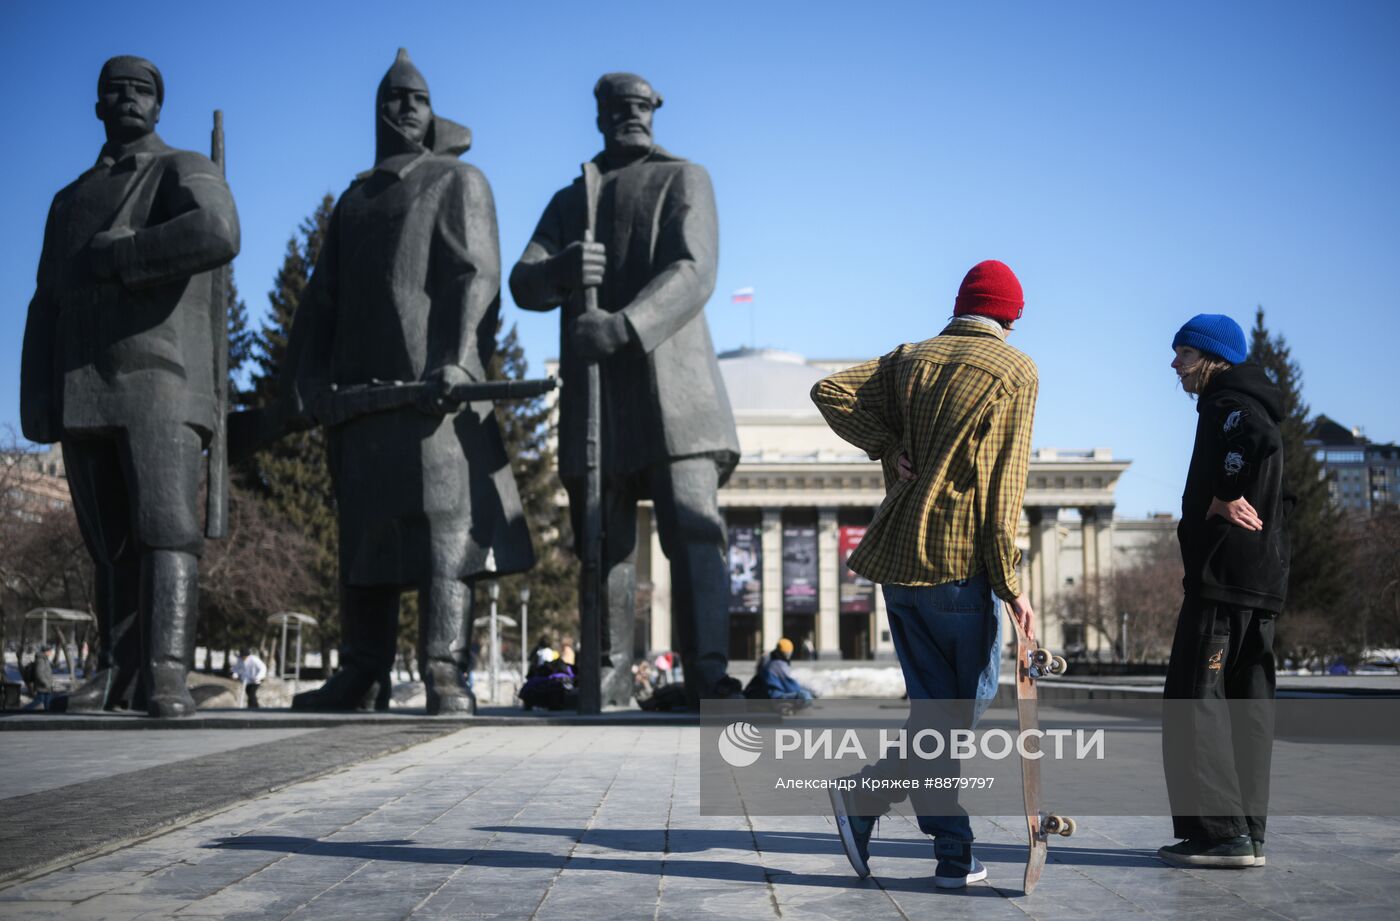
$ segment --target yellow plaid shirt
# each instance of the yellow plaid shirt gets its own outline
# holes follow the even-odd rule
[[[887,494],[849,564],[851,569],[877,583],[927,587],[987,572],[995,594],[1008,601],[1020,594],[1016,570],[1020,557],[1015,542],[1027,479],[1038,375],[1034,361],[1006,343],[1001,328],[975,318],[955,318],[938,336],[919,343],[903,345],[884,356],[831,375],[815,384],[811,396],[829,425],[841,437],[882,462]],[[896,460],[902,452],[909,456],[917,478],[908,482],[898,478]]]

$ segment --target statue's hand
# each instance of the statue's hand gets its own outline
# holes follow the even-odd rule
[[[135,235],[130,229],[100,231],[94,235],[88,246],[88,259],[93,276],[99,280],[115,280],[118,276],[114,250],[115,245],[119,240]]]
[[[461,403],[450,395],[453,388],[471,382],[473,378],[464,368],[456,364],[441,366],[429,372],[424,379],[428,386],[419,408],[428,414],[441,415],[460,409]]]
[[[574,320],[570,328],[570,340],[580,356],[587,361],[595,361],[608,357],[626,345],[630,340],[630,332],[624,315],[620,313],[610,313],[602,311],[584,312]]]
[[[571,290],[600,286],[603,280],[606,266],[606,247],[600,243],[575,241],[553,256],[550,263],[551,280],[556,288]]]

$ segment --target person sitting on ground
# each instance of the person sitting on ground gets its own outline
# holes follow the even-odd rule
[[[768,656],[762,667],[763,686],[767,693],[768,699],[785,699],[810,700],[814,697],[813,693],[798,682],[792,672],[790,662],[794,647],[793,641],[784,636],[778,642],[775,648]]]
[[[558,655],[551,645],[547,634],[541,634],[538,639],[531,653],[530,661],[532,665],[540,665],[553,661]]]
[[[642,659],[633,666],[634,684],[634,698],[640,701],[651,697],[655,690],[652,678],[650,663],[646,659]]]

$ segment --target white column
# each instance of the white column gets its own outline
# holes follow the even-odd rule
[[[648,538],[647,554],[650,565],[650,578],[652,585],[650,616],[651,620],[651,643],[654,650],[668,650],[672,648],[671,587],[670,565],[662,550],[654,513],[647,508],[646,529],[639,531]]]
[[[1096,554],[1097,566],[1097,572],[1102,582],[1106,586],[1111,583],[1114,568],[1113,563],[1114,506],[1102,506],[1097,509],[1098,524],[1096,535],[1098,545]]]
[[[1097,579],[1099,568],[1097,536],[1099,525],[1095,508],[1081,508],[1080,513],[1081,522],[1082,582],[1085,590],[1093,590],[1097,588]]]
[[[840,595],[839,540],[837,510],[833,507],[826,507],[818,510],[818,588],[817,646],[822,659],[836,659],[840,658],[839,633],[839,599]]]
[[[1031,507],[1026,509],[1029,526],[1029,544],[1026,568],[1027,585],[1023,586],[1023,590],[1027,593],[1033,606],[1037,608],[1041,605],[1044,594],[1042,579],[1042,561],[1044,553],[1043,539],[1044,535],[1040,527],[1041,511],[1038,507]]]
[[[1035,509],[1031,519],[1031,538],[1032,548],[1035,553],[1032,565],[1038,577],[1033,605],[1038,615],[1037,633],[1043,642],[1055,642],[1061,622],[1061,618],[1053,608],[1061,587],[1059,568],[1058,507],[1040,507]]]
[[[782,537],[781,508],[765,507],[762,511],[761,540],[762,570],[762,651],[771,650],[782,636],[782,587],[781,583]]]

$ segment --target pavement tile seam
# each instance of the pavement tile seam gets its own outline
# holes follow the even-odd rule
[[[621,773],[620,766],[613,772],[607,788],[593,809],[578,837],[573,842],[558,873],[552,878],[539,903],[529,917],[530,921],[534,921],[548,902],[561,876],[568,868],[582,839],[586,836],[615,786]],[[633,733],[633,753],[641,741],[641,733]]]
[[[656,897],[653,910],[653,921],[660,921],[667,880],[666,862],[671,852],[670,841],[673,824],[677,788],[679,784],[682,737],[680,733],[676,733],[674,745],[671,754],[671,795],[667,806],[664,827],[662,858],[657,880]]]
[[[411,917],[415,914],[430,909],[433,899],[467,871],[475,857],[490,851],[492,844],[505,832],[497,831],[478,849],[464,859],[463,864],[416,904],[405,917]],[[520,761],[527,761],[546,747],[549,741],[541,739],[533,750],[521,754]],[[502,824],[508,827],[529,807],[531,800],[526,798],[512,816]],[[568,768],[568,762],[561,764],[550,780],[542,786],[546,787],[560,778]],[[531,918],[537,912],[544,899],[543,895],[531,910]],[[557,869],[551,877],[551,884],[558,874]]]
[[[743,811],[743,818],[759,865],[762,869],[770,900],[775,916],[781,918],[783,913],[775,882],[775,869],[770,863],[760,843],[754,821],[741,787],[731,771],[730,776]],[[903,921],[910,921],[909,917],[876,877],[872,877],[876,885],[885,896]]]
[[[1250,900],[1238,891],[1225,885],[1227,880],[1239,878],[1227,871],[1168,869],[1163,866],[1163,872],[1184,874],[1191,877],[1196,883],[1205,885],[1212,891],[1205,896],[1214,910],[1225,916],[1239,912],[1240,904],[1246,905],[1255,912],[1265,912],[1270,917],[1285,919],[1289,917]],[[1156,899],[1145,899],[1140,903],[1128,896],[1094,879],[1097,884],[1114,893],[1152,916],[1174,918],[1179,914],[1179,906],[1171,906],[1165,913]],[[1103,832],[1094,832],[1098,836],[1111,843],[1120,850],[1129,850],[1131,845]],[[1066,867],[1082,877],[1093,879],[1076,867]],[[1235,905],[1221,903],[1222,899],[1231,900]]]
[[[281,758],[270,759],[269,772],[246,770],[248,750],[285,754],[269,742],[203,755],[155,767],[126,772],[104,780],[91,780],[11,799],[6,804],[13,821],[0,829],[0,890],[62,868],[113,853],[240,807],[296,784],[345,771],[357,764],[409,749],[422,742],[425,730],[381,728],[333,738],[320,749],[351,755],[349,763],[315,760],[295,759],[290,770]],[[122,818],[91,845],[64,850],[49,840],[46,849],[24,848],[26,863],[10,862],[20,850],[9,846],[11,839],[5,835],[14,826],[26,827],[26,821],[14,811],[37,813],[57,825],[92,825],[92,803],[111,804],[112,818]],[[207,779],[200,772],[235,779],[232,787],[209,798]],[[132,827],[132,808],[140,812],[142,802],[157,811],[143,816],[144,827]],[[78,812],[86,803],[87,815]]]
[[[237,886],[255,881],[258,876],[275,867],[290,855],[289,854],[253,871],[241,878],[221,887],[209,895],[214,895]],[[333,837],[340,832],[364,820],[378,811],[382,810],[389,803],[381,803],[378,807],[369,809],[351,821],[341,826],[337,831],[317,837],[322,840]],[[333,775],[327,775],[305,781],[304,785],[308,787],[333,786]],[[387,761],[402,760],[403,755],[407,754],[407,750],[386,754],[383,759]],[[440,738],[422,743],[423,747],[439,748]],[[347,878],[359,871],[366,864],[362,863],[360,868],[350,871]],[[426,753],[420,753],[418,760],[419,765],[424,760],[429,760],[421,757],[422,754],[434,754],[430,751]],[[304,906],[299,905],[294,907],[289,914],[293,913]],[[399,798],[407,796],[409,792],[404,792]],[[266,826],[262,826],[253,830],[260,831]],[[413,763],[404,767],[414,767]],[[458,732],[451,735],[462,735]]]

